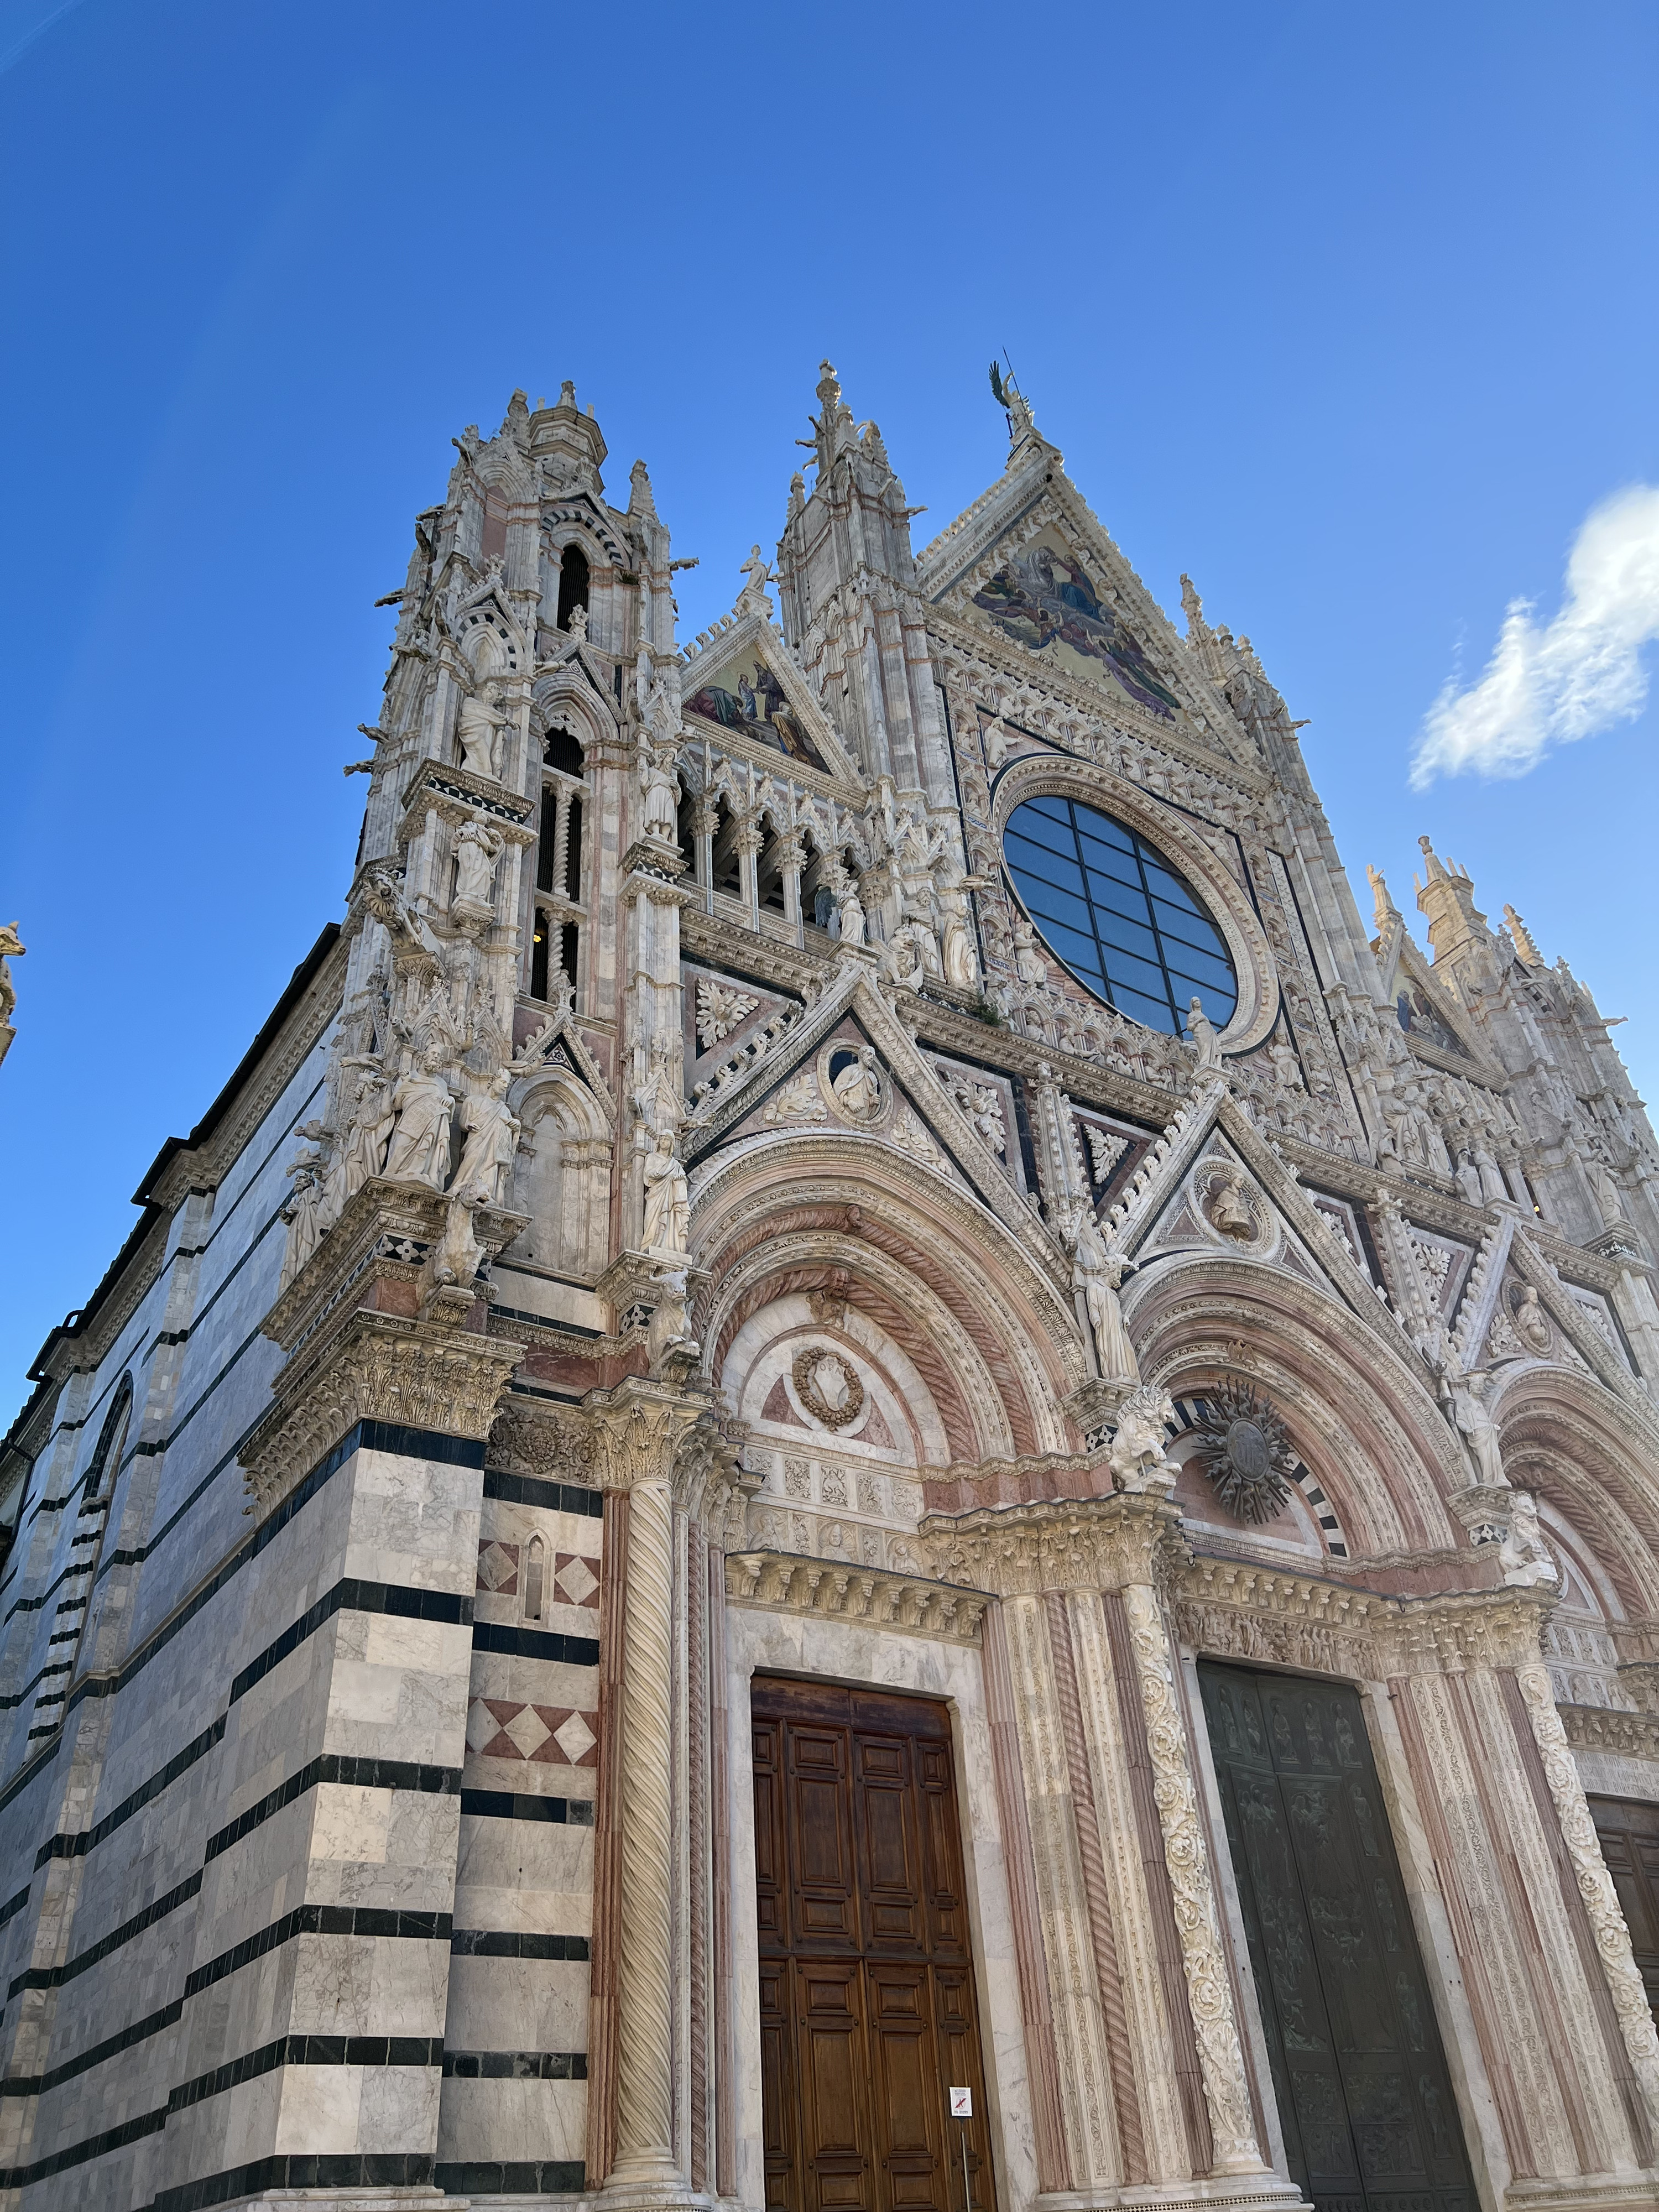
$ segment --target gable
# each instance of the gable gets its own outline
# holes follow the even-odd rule
[[[1000,562],[988,577],[965,592],[969,604],[1011,640],[1040,659],[1049,659],[1072,676],[1124,694],[1161,720],[1173,720],[1182,703],[1158,674],[1139,636],[1112,604],[1100,563],[1079,553],[1056,523],[1048,523],[1020,549],[999,549]]]
[[[825,759],[808,727],[806,717],[790,696],[771,659],[757,641],[751,640],[744,647],[730,653],[706,672],[699,667],[683,701],[683,713],[689,722],[709,724],[720,732],[745,737],[827,775],[837,773]]]

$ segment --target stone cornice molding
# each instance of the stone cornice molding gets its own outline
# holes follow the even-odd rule
[[[1607,1707],[1565,1705],[1557,1707],[1567,1743],[1573,1751],[1603,1752],[1659,1765],[1659,1718],[1648,1713]]]
[[[825,1619],[966,1644],[978,1644],[984,1613],[994,1598],[988,1592],[874,1569],[844,1567],[815,1559],[770,1553],[745,1552],[729,1554],[725,1564],[728,1601],[746,1608]]]
[[[1531,1589],[1456,1592],[1422,1598],[1398,1598],[1261,1566],[1200,1556],[1189,1559],[1175,1571],[1171,1592],[1180,1641],[1198,1654],[1270,1662],[1364,1681],[1498,1668],[1514,1669],[1538,1663],[1540,1628],[1556,1602],[1553,1593]]]
[[[1161,1554],[1179,1540],[1179,1509],[1152,1495],[1124,1494],[1089,1500],[1049,1500],[1014,1506],[978,1509],[959,1516],[927,1515],[919,1522],[919,1532],[930,1544],[945,1580],[1006,1597],[1077,1589],[1109,1590],[1158,1582],[1164,1570]]]

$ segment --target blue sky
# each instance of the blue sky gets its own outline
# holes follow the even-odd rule
[[[1562,597],[1568,554],[1605,501],[1659,479],[1655,266],[1659,15],[1650,5],[1105,6],[1045,12],[974,4],[587,9],[0,0],[0,288],[9,526],[0,550],[7,720],[0,915],[22,921],[16,1043],[0,1074],[1,1401],[55,1322],[88,1295],[133,1218],[128,1198],[165,1138],[200,1116],[324,921],[340,915],[364,786],[341,777],[377,707],[392,616],[371,602],[402,581],[414,512],[441,496],[454,433],[573,378],[608,436],[613,493],[643,455],[679,553],[684,635],[729,606],[749,544],[775,540],[821,356],[836,360],[856,415],[878,418],[927,538],[995,476],[1006,443],[985,366],[1004,347],[1070,471],[1166,608],[1190,570],[1213,618],[1249,634],[1289,702],[1352,874],[1376,860],[1407,909],[1419,830],[1468,867],[1494,920],[1507,899],[1596,992],[1648,1096],[1659,1085],[1653,914],[1654,708],[1635,714],[1652,566],[1645,507],[1626,501],[1596,571],[1612,609]],[[1583,701],[1585,623],[1624,677]],[[1462,771],[1409,781],[1438,700],[1427,763]],[[1534,689],[1521,739],[1510,711],[1517,672]],[[1514,600],[1504,665],[1479,689]]]

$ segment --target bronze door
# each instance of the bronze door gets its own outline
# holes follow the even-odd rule
[[[1591,1796],[1588,1801],[1601,1847],[1629,1931],[1635,1961],[1642,1975],[1650,2008],[1659,2021],[1659,1805]]]
[[[751,1686],[766,2204],[784,2212],[994,2212],[948,1712],[936,1702],[757,1676]],[[947,2090],[952,2085],[972,2088],[965,2192],[961,2121],[948,2118]]]
[[[1199,1674],[1291,2175],[1319,2212],[1475,2212],[1476,2202],[1462,2132],[1357,1692],[1346,1685],[1201,1662]]]

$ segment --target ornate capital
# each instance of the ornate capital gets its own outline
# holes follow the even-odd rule
[[[368,1419],[480,1440],[489,1436],[500,1398],[522,1353],[519,1344],[361,1309],[347,1316],[342,1327],[301,1346],[280,1373],[275,1384],[276,1402],[240,1455],[257,1511],[267,1512],[360,1421]]]
[[[1116,1589],[1133,1584],[1154,1585],[1164,1571],[1160,1555],[1176,1536],[1179,1510],[1153,1495],[1133,1494],[1076,1501],[1059,1500],[975,1511],[960,1516],[927,1516],[920,1525],[948,1582],[1004,1596],[1071,1589]]]
[[[681,1443],[708,1408],[708,1398],[635,1376],[609,1390],[592,1390],[582,1401],[592,1420],[594,1471],[605,1491],[629,1491],[646,1481],[672,1482]]]

